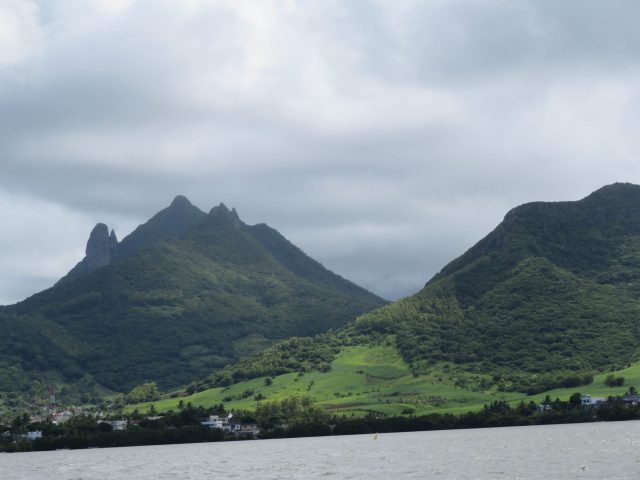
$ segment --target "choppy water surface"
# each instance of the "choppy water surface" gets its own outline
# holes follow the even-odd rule
[[[365,478],[369,480],[410,478],[483,479],[640,479],[640,421],[627,422],[449,431],[381,434],[377,440],[371,435],[160,446],[12,454],[0,454],[0,476],[2,480],[25,479],[42,480],[201,479],[232,479],[239,478],[266,479]]]

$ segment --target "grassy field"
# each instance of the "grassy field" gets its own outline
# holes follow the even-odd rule
[[[281,400],[289,396],[308,395],[325,408],[336,413],[362,415],[368,412],[376,412],[392,415],[404,414],[449,413],[462,413],[478,410],[491,401],[504,400],[515,404],[522,400],[540,402],[547,394],[554,398],[567,399],[576,391],[602,397],[624,393],[630,385],[640,385],[640,364],[614,373],[617,376],[624,376],[626,380],[624,387],[609,388],[604,385],[605,374],[596,376],[592,385],[566,389],[558,389],[533,396],[515,392],[477,391],[456,386],[454,376],[461,374],[448,372],[447,368],[432,369],[431,374],[415,377],[393,347],[386,345],[344,347],[332,364],[330,372],[291,373],[273,378],[270,382],[264,377],[242,382],[225,388],[213,388],[186,397],[162,399],[153,403],[156,411],[176,410],[179,400],[196,405],[209,406],[223,403],[227,409],[255,410],[257,395],[265,401]],[[129,406],[128,410],[148,411],[152,403]]]
[[[261,395],[266,400],[280,400],[288,396],[309,395],[320,405],[335,412],[363,414],[370,411],[388,414],[413,413],[424,413],[436,411],[460,412],[480,409],[484,403],[499,399],[511,400],[520,395],[510,393],[476,392],[453,386],[439,371],[427,376],[414,377],[393,347],[382,345],[345,347],[332,363],[330,372],[291,373],[273,378],[270,386],[264,377],[242,382],[226,388],[216,388],[203,391],[187,397],[165,399],[153,402],[156,410],[162,411],[176,408],[179,400],[205,406],[224,403],[227,408],[254,410],[256,403],[255,397]],[[128,408],[147,411],[151,404],[139,404]]]

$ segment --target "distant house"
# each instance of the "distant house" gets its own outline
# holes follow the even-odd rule
[[[27,431],[26,438],[31,441],[32,441],[39,438],[42,438],[42,431],[29,431],[28,433]]]
[[[118,419],[116,420],[112,420],[100,421],[99,423],[109,424],[115,432],[117,429],[118,431],[125,430],[128,426],[128,420],[126,419]]]
[[[548,404],[539,404],[541,405],[537,405],[536,408],[537,413],[541,413],[552,410],[552,406]]]
[[[53,417],[53,423],[56,424],[60,424],[65,422],[69,420],[74,417],[74,413],[70,411],[64,411],[62,412],[56,413]]]
[[[257,436],[260,432],[260,430],[256,424],[242,424],[238,433],[240,435],[253,436]]]
[[[623,402],[628,403],[626,404],[636,405],[640,404],[640,395],[636,394],[628,394],[623,396]]]
[[[12,439],[13,441],[17,441],[21,439],[25,439],[29,441],[33,441],[39,438],[42,438],[42,431],[30,431],[24,434],[20,433],[21,434],[12,434],[9,432],[7,432],[2,436],[8,439]]]
[[[605,402],[606,400],[605,398],[597,397],[592,397],[592,396],[588,394],[585,394],[581,395],[581,405],[584,406],[594,406]]]
[[[229,419],[226,417],[221,417],[217,415],[211,415],[207,421],[201,422],[201,425],[212,429],[216,428],[221,429],[228,430],[229,424]]]
[[[241,423],[235,422],[233,423],[229,423],[228,427],[228,431],[232,433],[237,434],[239,433],[242,427]]]
[[[243,424],[236,421],[230,421],[232,416],[227,417],[223,417],[216,415],[211,415],[208,420],[201,422],[203,426],[214,429],[214,428],[221,429],[234,434],[238,436],[242,435],[247,436],[255,436],[259,434],[260,430],[256,424]]]

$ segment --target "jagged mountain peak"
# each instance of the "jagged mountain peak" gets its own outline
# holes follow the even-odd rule
[[[109,263],[113,250],[117,245],[117,239],[113,230],[110,235],[110,233],[107,225],[103,223],[98,223],[91,232],[88,240],[85,252],[87,257],[92,263],[99,264],[96,269]]]
[[[229,214],[232,212],[222,201],[220,204],[212,208],[209,213],[212,214]],[[232,210],[235,212],[235,209]]]
[[[92,230],[89,236],[86,246],[84,259],[77,264],[67,275],[64,279],[73,279],[81,277],[110,264],[119,244],[114,230],[109,231],[108,226],[103,223],[98,223]]]
[[[222,202],[217,206],[212,208],[212,211],[224,211],[229,212],[229,210],[227,206]]]
[[[169,238],[178,238],[200,221],[206,214],[196,207],[184,195],[177,195],[170,205],[156,214],[147,222],[139,226],[129,235],[122,240],[115,257],[115,261],[122,261],[149,247]]]
[[[90,234],[90,237],[106,236],[107,238],[109,235],[109,229],[107,225],[103,223],[97,223],[92,230]]]
[[[235,208],[229,209],[225,204],[221,202],[218,206],[214,207],[210,210],[209,215],[215,217],[228,219],[238,226],[243,224]]]
[[[186,196],[182,195],[177,195],[173,200],[171,204],[170,203],[170,207],[193,207],[193,205]]]

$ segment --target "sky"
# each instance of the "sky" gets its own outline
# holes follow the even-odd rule
[[[577,200],[604,185],[619,181],[640,183],[640,2],[580,0],[281,0],[0,0],[0,304],[11,304],[52,285],[82,258],[89,232],[97,222],[107,223],[121,238],[182,194],[205,211],[222,202],[237,209],[245,223],[268,223],[326,267],[390,300],[417,292],[434,274],[493,229],[511,208],[529,201]]]

